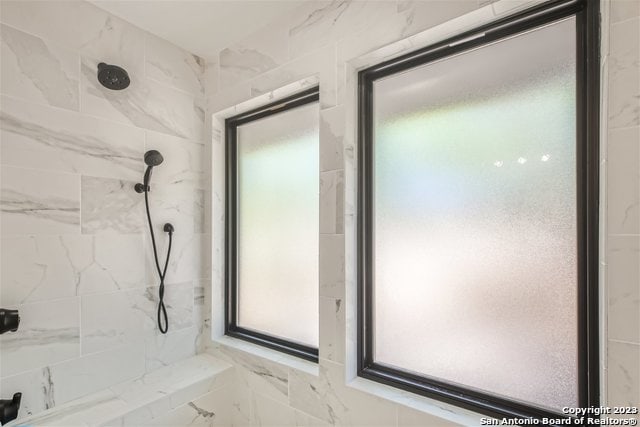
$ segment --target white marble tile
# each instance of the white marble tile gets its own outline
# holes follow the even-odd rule
[[[609,131],[609,136],[607,146],[607,201],[608,208],[607,217],[607,233],[612,234],[640,234],[640,126],[631,128],[613,129]]]
[[[238,380],[239,384],[252,390],[268,396],[277,401],[286,404],[288,401],[289,382],[287,369],[269,360],[227,347],[220,347],[216,353],[216,356],[234,364],[238,375]]]
[[[313,417],[295,409],[287,405],[282,404],[273,400],[268,397],[258,393],[252,393],[252,426],[326,426],[331,425],[326,422]]]
[[[476,9],[479,5],[477,0],[458,0],[454,1],[446,0],[399,0],[397,7],[397,12],[402,16],[405,21],[405,25],[401,33],[402,38],[430,28]]]
[[[200,97],[204,96],[204,83],[205,61],[198,56],[190,53],[165,40],[150,34],[146,34],[145,56],[146,76],[160,83],[179,89]]]
[[[56,406],[54,410],[32,417],[19,419],[21,425],[40,426],[58,426],[62,427],[79,426],[87,426],[91,423],[97,420],[108,418],[114,414],[126,410],[127,405],[110,390],[104,390],[62,405]]]
[[[145,151],[153,149],[158,151],[163,155],[164,159],[163,163],[153,170],[153,184],[183,184],[199,188],[205,188],[205,182],[204,165],[206,160],[204,156],[204,146],[200,143],[156,132],[146,131],[146,140]]]
[[[187,184],[154,184],[155,170],[149,194],[149,202],[155,227],[156,239],[160,242],[165,244],[168,240],[167,234],[163,230],[164,223],[171,223],[174,227],[175,231],[174,236],[174,243],[182,241],[195,232],[198,227],[202,228],[203,207],[198,200],[202,192]],[[153,257],[150,252],[149,257]]]
[[[126,419],[124,425],[149,426],[164,426],[168,427],[183,426],[205,426],[209,427],[218,426],[224,426],[228,427],[232,425],[233,415],[232,396],[229,391],[230,386],[222,389],[216,390],[205,394],[182,405],[164,414],[152,419],[142,420],[138,420],[136,424],[128,424]]]
[[[143,212],[144,206],[144,196],[134,191],[135,182],[111,179],[83,176],[81,185],[82,191],[82,234],[96,234],[106,232],[128,234],[143,232],[144,220]]]
[[[300,85],[300,90],[320,83],[320,104],[322,109],[330,108],[336,105],[336,61],[337,55],[335,45],[329,45],[290,61],[257,77],[250,82],[251,92],[253,96],[274,92],[271,97],[275,98],[279,89],[288,87],[292,84]]]
[[[307,2],[293,14],[289,22],[289,57],[295,57],[324,45],[332,43],[350,34],[359,33],[369,28],[376,28],[384,26],[389,17],[396,14],[396,1],[334,1],[330,2]]]
[[[398,406],[398,427],[405,427],[440,426],[444,427],[455,426],[461,425],[444,419],[404,406]]]
[[[208,277],[208,266],[209,262],[207,253],[208,235],[200,234],[189,234],[189,232],[182,232],[176,229],[173,238],[170,260],[165,279],[166,284],[182,283]],[[146,262],[147,280],[148,286],[157,283],[158,276],[152,252],[150,239],[147,239]],[[166,233],[161,237],[156,232],[159,257],[163,257],[167,250],[168,240]]]
[[[29,33],[58,43],[75,51],[98,58],[103,62],[122,66],[130,72],[144,69],[144,32],[133,25],[102,10],[90,3],[71,0],[49,1],[17,1],[2,1],[0,8],[2,22]]]
[[[625,343],[610,340],[608,343],[608,350],[607,389],[608,406],[640,406],[640,344]]]
[[[114,385],[110,387],[119,397],[132,406],[142,406],[152,403],[156,408],[151,410],[152,416],[156,416],[162,413],[166,413],[170,408],[179,406],[198,396],[215,389],[220,388],[230,383],[232,375],[231,365],[208,355],[198,355],[172,364],[152,372],[147,373],[137,378]],[[132,414],[131,419],[145,414]]]
[[[79,298],[72,298],[15,306],[19,310],[20,320],[20,326],[17,332],[3,334],[0,338],[0,367],[2,376],[8,376],[49,365],[79,356],[80,352],[79,317]]]
[[[143,342],[137,342],[129,345],[114,348],[106,351],[85,356],[58,364],[51,367],[51,380],[56,404],[61,404],[104,389],[132,378],[143,375],[145,368],[145,350]]]
[[[151,293],[146,300],[144,296],[145,291],[121,291],[104,294],[90,294],[82,297],[82,316],[81,320],[82,326],[81,337],[83,354],[88,354],[106,350],[124,344],[140,341],[144,344],[143,338],[146,333],[150,333],[155,326],[156,319]]]
[[[344,232],[344,171],[341,169],[325,172],[321,172],[320,177],[320,234],[340,234]]]
[[[189,94],[168,87],[150,80],[146,80],[140,76],[131,75],[131,83],[129,87],[121,91],[113,91],[103,87],[96,78],[97,65],[99,61],[83,57],[81,69],[81,112],[102,118],[113,120],[142,128],[202,142],[204,138],[203,126],[204,118],[203,102]]]
[[[0,294],[1,305],[13,305],[41,301],[47,301],[89,293],[140,287],[144,285],[144,265],[143,240],[141,235],[68,235],[58,236],[38,235],[36,236],[11,236],[2,238],[2,287]]]
[[[345,121],[345,111],[343,106],[338,106],[320,111],[320,171],[328,171],[344,168],[343,157],[343,141]]]
[[[219,55],[219,77],[221,86],[231,86],[250,79],[278,66],[287,61],[288,32],[284,25],[271,24],[256,32],[246,39],[222,50]]]
[[[75,113],[24,102],[8,97],[3,97],[0,117],[2,164],[79,173],[88,175],[126,179],[136,179],[143,174],[144,166],[142,160],[144,145],[144,132],[138,129],[96,119]]]
[[[640,236],[609,236],[607,246],[607,260],[608,316],[608,339],[640,343]]]
[[[345,308],[342,299],[338,299],[325,297],[320,297],[320,338],[319,355],[321,359],[325,359],[340,363],[344,363],[345,343]]]
[[[610,22],[613,23],[619,22],[636,17],[640,16],[640,3],[636,0],[614,0],[610,2]]]
[[[611,25],[610,36],[610,54],[608,71],[609,75],[609,92],[608,109],[609,121],[608,125],[609,129],[640,125],[640,80],[638,76],[640,72],[640,18],[635,18]]]
[[[383,426],[396,425],[396,405],[381,398],[344,386],[344,374],[342,365],[324,360],[320,365],[320,377],[315,377],[296,370],[290,370],[290,405],[302,411],[331,424],[342,425],[352,425]]]
[[[154,336],[158,333],[157,328],[158,288],[154,287],[134,289],[103,294],[90,294],[82,297],[82,350],[84,354],[105,350],[112,347]],[[194,323],[193,304],[193,288],[191,283],[170,285],[165,288],[165,304],[169,321],[170,331],[176,331],[192,327]],[[195,331],[191,346],[195,348]],[[159,340],[157,346],[163,345]],[[153,345],[149,341],[148,346]]]
[[[77,294],[78,273],[83,265],[87,264],[92,246],[91,237],[69,235],[65,236],[55,236],[39,235],[37,236],[10,236],[2,238],[0,255],[2,268],[1,272],[2,286],[0,290],[0,300],[2,306],[13,305],[72,297]]]
[[[1,189],[0,198],[2,231],[4,235],[15,234],[69,234],[80,233],[80,185],[79,176],[3,166],[1,173]]]
[[[2,93],[54,106],[79,111],[79,55],[71,51],[59,47],[34,36],[25,33],[5,25],[1,25],[1,46],[0,51],[2,56],[0,85]]]

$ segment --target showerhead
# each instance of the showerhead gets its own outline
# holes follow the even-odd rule
[[[134,188],[136,192],[141,193],[149,190],[149,184],[152,172],[153,167],[160,165],[164,160],[162,155],[156,150],[150,150],[145,153],[144,157],[144,161],[147,166],[143,179],[143,183],[136,184]]]
[[[144,156],[144,160],[147,165],[152,167],[160,165],[163,161],[164,160],[162,155],[156,150],[150,150],[146,152]]]
[[[104,63],[98,63],[98,72],[97,76],[100,83],[105,87],[112,90],[121,90],[128,87],[130,83],[130,79],[128,73],[122,68],[117,66]]]

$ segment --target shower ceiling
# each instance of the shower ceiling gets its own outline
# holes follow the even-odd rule
[[[288,13],[301,5],[304,0],[293,1],[279,0],[188,0],[142,1],[90,0],[95,5],[135,25],[169,41],[191,52],[204,57],[214,57],[218,51],[242,39],[277,18]]]

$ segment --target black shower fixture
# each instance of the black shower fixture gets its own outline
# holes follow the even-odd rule
[[[98,72],[97,76],[100,83],[105,87],[112,90],[121,90],[127,88],[130,83],[130,79],[128,73],[121,67],[104,63],[98,63]]]
[[[170,257],[174,228],[172,224],[168,223],[164,223],[163,231],[168,233],[169,239],[168,250],[163,269],[161,269],[158,256],[154,230],[150,212],[148,195],[150,190],[149,184],[153,167],[160,165],[164,160],[162,155],[157,150],[148,150],[144,156],[144,161],[147,166],[142,183],[137,183],[134,188],[137,193],[144,193],[146,211],[149,227],[154,256],[155,265],[158,273],[160,282],[159,287],[159,302],[157,314],[157,321],[160,332],[164,334],[168,331],[168,317],[166,308],[163,300],[164,296],[164,282],[166,275]]]
[[[0,334],[3,334],[7,332],[16,332],[18,329],[20,321],[20,318],[18,310],[0,308]]]

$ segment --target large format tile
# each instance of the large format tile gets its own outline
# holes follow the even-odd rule
[[[78,52],[96,57],[104,62],[118,65],[130,70],[144,70],[144,32],[133,25],[108,13],[88,2],[69,0],[51,1],[43,0],[25,1],[17,0],[15,1],[2,1],[0,5],[0,19],[5,23],[34,35],[53,41]]]
[[[345,308],[342,299],[329,298],[320,296],[320,337],[319,354],[320,358],[340,363],[344,363],[345,341]]]
[[[145,54],[146,76],[160,83],[179,89],[183,90],[200,97],[204,96],[204,83],[205,63],[203,59],[180,48],[165,40],[147,33],[146,38],[146,49]]]
[[[145,342],[146,350],[146,371],[149,372],[171,364],[183,359],[190,357],[196,354],[196,342],[198,331],[197,327],[192,327],[180,330],[176,328],[175,321],[180,319],[170,312],[169,315],[169,330],[167,334],[157,334],[146,338]]]
[[[287,61],[287,42],[288,38],[287,29],[282,25],[270,25],[251,35],[251,37],[222,50],[219,55],[219,77],[221,86],[231,86],[250,79],[278,66]]]
[[[112,232],[126,234],[141,233],[143,229],[143,214],[144,196],[134,191],[135,182],[82,176],[82,234],[95,234],[105,232]]]
[[[383,27],[388,18],[396,14],[396,1],[377,1],[371,2],[357,1],[349,2],[307,2],[293,14],[289,22],[289,57],[296,57],[322,46],[339,40],[350,34],[358,33],[366,29],[378,26]]]
[[[640,343],[640,236],[609,236],[607,247],[607,277],[608,299],[608,338],[617,340]]]
[[[344,168],[343,157],[343,140],[345,123],[345,109],[341,105],[333,108],[320,111],[320,172],[329,171]]]
[[[204,115],[203,101],[183,92],[165,86],[133,75],[130,86],[126,89],[121,91],[113,91],[102,86],[96,78],[97,67],[98,61],[83,57],[81,71],[81,111],[88,114],[151,130],[198,141],[203,140]]]
[[[134,128],[96,119],[75,113],[19,101],[8,97],[3,97],[0,115],[2,164],[79,173],[88,175],[126,179],[136,179],[142,176],[144,164],[142,160],[144,145],[144,132]]]
[[[11,333],[3,334],[0,338],[0,369],[3,377],[38,368],[77,357],[80,353],[79,318],[79,298],[72,298],[17,306],[21,320],[18,331]]]
[[[19,31],[3,24],[0,29],[1,52],[2,58],[1,69],[2,73],[0,87],[3,94],[7,94],[58,107],[79,111],[79,55],[66,49],[61,48],[32,35]]]
[[[625,406],[636,407],[640,406],[640,344],[627,343],[614,341],[608,341],[608,367],[607,371],[608,397],[608,401],[606,406]]]
[[[638,76],[640,72],[640,18],[635,18],[618,23],[612,24],[610,32],[610,54],[608,72],[609,76],[608,109],[609,121],[608,125],[609,129],[640,125],[640,80]]]
[[[192,234],[176,229],[173,238],[170,261],[167,270],[164,283],[169,284],[180,283],[208,277],[208,262],[206,250],[208,235],[200,234]],[[147,285],[152,285],[157,283],[158,275],[156,266],[154,260],[150,239],[147,239],[146,254]],[[161,233],[156,230],[156,239],[161,268],[164,267],[164,260],[166,256],[168,244],[168,240],[167,233]]]
[[[102,292],[144,286],[144,263],[143,240],[141,235],[126,235],[104,234],[94,236],[76,235],[50,236],[46,235],[28,236],[11,236],[2,238],[2,286],[0,297],[1,305],[13,305],[41,301],[47,301],[95,292]]]
[[[341,169],[320,173],[320,234],[340,234],[344,232],[344,170]]]
[[[104,389],[111,386],[144,374],[145,364],[145,351],[143,342],[138,342],[71,360],[51,366],[51,379],[56,404],[61,404]]]
[[[458,0],[454,1],[442,0],[432,0],[428,1],[420,0],[400,0],[397,6],[397,10],[400,16],[405,20],[405,24],[401,32],[401,37],[406,37],[425,30],[474,10],[478,7],[478,0]]]
[[[631,128],[613,129],[609,131],[609,137],[607,145],[607,233],[612,234],[640,234],[640,126]]]
[[[1,191],[0,195],[1,223],[3,235],[16,234],[67,234],[80,233],[80,206],[79,177],[74,175],[54,173],[49,172],[3,166],[1,173]]]

